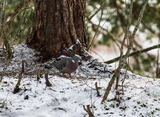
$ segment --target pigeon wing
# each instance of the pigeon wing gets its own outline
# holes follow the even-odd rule
[[[54,65],[58,70],[62,71],[66,66],[68,59],[64,59],[60,60],[54,63]]]

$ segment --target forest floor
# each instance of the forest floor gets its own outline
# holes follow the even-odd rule
[[[81,64],[76,72],[72,74],[73,79],[66,77],[61,77],[56,69],[54,68],[50,70],[45,70],[43,65],[35,62],[34,51],[29,49],[24,43],[13,47],[14,53],[14,57],[11,61],[7,61],[3,58],[0,59],[0,67],[1,77],[5,69],[5,74],[3,77],[2,82],[0,82],[0,116],[5,117],[66,117],[88,117],[86,110],[88,104],[91,111],[95,117],[160,117],[160,79],[154,78],[150,78],[138,76],[124,70],[121,71],[120,78],[119,86],[118,90],[115,90],[115,84],[113,85],[110,93],[107,100],[103,103],[101,103],[106,88],[114,72],[114,68],[106,64],[100,63],[95,60],[88,61]],[[15,87],[18,80],[19,73],[21,72],[22,66],[22,60],[26,61],[25,62],[25,71],[22,76],[22,80],[20,86],[20,91],[13,95],[14,86]],[[44,73],[41,77],[38,82],[36,73],[40,71],[50,74],[49,79],[53,86],[47,87],[45,82]],[[100,96],[97,96],[97,91],[95,87],[95,83],[97,83]],[[47,64],[53,62],[53,60],[51,60],[44,64]],[[117,95],[117,91],[119,91],[119,95]]]

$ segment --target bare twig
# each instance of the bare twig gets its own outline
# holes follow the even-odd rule
[[[13,53],[11,49],[11,47],[9,43],[6,35],[4,31],[4,29],[2,29],[3,31],[3,36],[2,36],[4,44],[6,48],[8,54],[8,58],[12,58],[13,57]]]
[[[93,113],[91,112],[90,107],[91,106],[87,105],[87,110],[83,104],[83,109],[88,113],[89,117],[94,117]]]
[[[8,54],[8,58],[12,58],[13,54],[9,43],[7,39],[7,37],[4,30],[4,26],[2,26],[0,32],[1,30],[1,34],[0,35],[3,40],[3,42],[6,48]],[[1,16],[0,21],[1,19],[0,23],[3,24],[4,24],[5,20],[6,20],[6,16],[5,12],[6,8],[6,1],[4,1],[4,10],[3,7],[3,2],[1,3],[2,5],[1,13],[2,11]]]
[[[0,12],[0,26],[3,25],[2,19],[3,15],[3,7],[4,5],[2,0],[0,3],[1,6],[0,9],[1,7]],[[2,33],[1,32],[1,34],[2,34]]]
[[[101,96],[98,89],[97,83],[96,81],[95,86],[97,93],[98,98],[100,96]]]
[[[117,40],[114,36],[110,31],[107,30],[109,29],[106,29],[101,26],[98,27],[102,28],[100,29],[107,32],[111,37],[111,38],[115,44],[116,44],[119,49],[120,49],[120,47],[117,42],[116,40]],[[95,24],[94,24],[91,20],[90,23],[94,26],[99,26]]]
[[[99,32],[98,29],[99,29],[102,18],[103,12],[104,4],[102,4],[101,9],[102,9],[100,18],[99,23],[94,36],[90,44],[87,49],[88,51],[89,49],[93,43],[95,39]],[[105,3],[105,0],[102,2]]]
[[[27,3],[24,9],[24,11],[21,19],[19,25],[17,32],[17,34],[15,38],[14,39],[14,43],[16,41],[21,31],[22,31],[21,26],[24,20],[24,15],[25,17],[26,10],[28,6],[28,2],[29,4],[28,0],[27,1]]]
[[[92,52],[99,56],[103,61],[104,62],[105,61],[101,55],[100,55],[96,52],[92,50]]]
[[[160,52],[158,48],[157,53],[157,57],[156,66],[157,64],[156,69],[156,76],[157,78],[160,77],[160,72],[159,63],[160,65],[159,61],[160,57],[159,52]],[[160,43],[160,35],[159,33],[159,38],[158,42]]]
[[[14,94],[18,92],[19,90],[20,83],[22,79],[22,75],[24,71],[24,60],[22,60],[22,70],[18,77],[19,77],[18,81],[15,87],[13,92]]]
[[[99,9],[92,15],[90,16],[88,20],[90,21],[102,8],[103,10],[103,8],[105,4],[106,0],[104,0],[101,5]]]
[[[148,2],[148,0],[145,0],[141,10],[136,24],[132,35],[131,37],[130,44],[127,51],[124,56],[123,58],[122,54],[123,56],[123,52],[121,52],[121,56],[119,61],[119,65],[112,77],[107,88],[106,89],[105,93],[102,100],[102,103],[106,100],[113,84],[115,80],[115,78],[117,78],[119,76],[121,68],[124,66],[124,63],[130,52],[133,44],[135,35],[138,29],[143,16],[144,11],[146,6]],[[132,8],[133,3],[132,5],[133,1],[133,0],[132,1],[130,8],[130,11],[133,11],[131,10]],[[127,30],[126,33],[128,32]]]
[[[12,22],[14,19],[15,18],[19,15],[19,14],[25,10],[33,7],[34,6],[27,7],[26,9],[26,7],[20,11],[19,11],[23,6],[22,4],[21,7],[20,6],[17,10],[16,8],[16,13],[13,14],[9,21],[4,24],[5,25],[1,24],[0,23],[0,27],[3,26],[9,25],[11,21]],[[30,2],[31,0],[28,1]],[[30,4],[32,4],[31,2]],[[25,2],[25,4],[26,4],[26,3]]]
[[[154,49],[160,48],[160,44],[158,44],[153,46],[140,50],[138,50],[129,54],[127,57],[129,57],[140,54],[146,52],[147,52]],[[121,57],[117,57],[113,59],[105,62],[104,63],[110,64],[115,62],[119,60],[120,58]],[[122,57],[123,59],[125,55],[123,55]]]
[[[48,74],[45,74],[46,86],[52,86],[52,85],[48,79]]]

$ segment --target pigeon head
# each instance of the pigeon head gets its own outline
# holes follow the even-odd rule
[[[72,60],[75,62],[80,62],[81,61],[80,57],[75,55],[75,56],[72,57]]]

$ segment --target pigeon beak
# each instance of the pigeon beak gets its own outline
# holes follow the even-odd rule
[[[78,64],[81,65],[82,65],[82,60],[80,59],[78,59]]]

